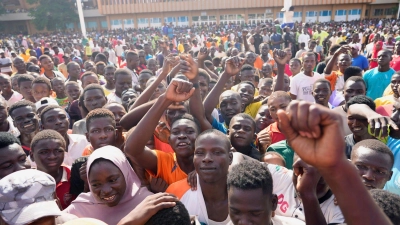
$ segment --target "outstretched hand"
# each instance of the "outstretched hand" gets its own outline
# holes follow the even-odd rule
[[[285,66],[285,65],[287,61],[287,53],[285,51],[277,49],[276,48],[273,52],[273,56],[274,60],[277,64],[281,66]]]
[[[192,80],[197,77],[198,73],[198,66],[197,62],[195,62],[191,55],[181,55],[180,58],[181,59],[180,64],[181,72],[190,80]]]
[[[279,126],[280,130],[284,133],[290,145],[299,156],[302,159],[307,163],[316,167],[319,169],[331,168],[346,160],[346,158],[343,150],[345,146],[343,136],[344,138],[344,132],[342,127],[340,127],[342,123],[342,119],[340,115],[322,106],[302,101],[292,101],[287,108],[286,111],[278,110]]]
[[[192,83],[187,81],[175,78],[173,79],[172,79],[170,84],[167,89],[164,95],[165,95],[166,99],[170,100],[174,102],[179,102],[184,101],[190,98],[194,92],[195,90]]]
[[[200,61],[204,61],[206,59],[210,52],[208,48],[206,47],[202,47],[202,49],[201,47],[197,56],[198,60]]]
[[[225,65],[225,72],[230,76],[234,76],[238,74],[243,65],[245,61],[245,59],[237,56],[233,57],[232,57],[226,60]]]

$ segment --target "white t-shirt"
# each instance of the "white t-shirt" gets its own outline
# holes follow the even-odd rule
[[[304,206],[301,201],[301,199],[297,196],[295,188],[292,181],[293,171],[277,165],[269,164],[268,163],[268,167],[271,173],[273,180],[273,193],[278,196],[278,205],[275,211],[276,215],[280,216],[291,217],[299,219],[305,222]],[[344,222],[344,217],[338,205],[333,202],[335,198],[333,194],[320,204],[321,210],[326,220],[327,224],[334,223],[339,223],[339,224]]]
[[[214,57],[222,58],[226,56],[226,54],[223,50],[222,52],[216,51],[214,55],[216,56]]]
[[[122,99],[115,94],[115,92],[112,93],[107,96],[108,103],[117,103],[122,104]]]
[[[291,79],[290,88],[290,93],[297,96],[297,100],[304,100],[310,102],[315,102],[315,100],[313,96],[312,95],[313,85],[315,81],[319,79],[324,78],[324,75],[322,75],[316,72],[313,72],[313,77],[307,76],[302,72],[301,72]]]
[[[6,57],[4,58],[0,58],[0,63],[3,65],[7,64],[12,63],[10,58]],[[3,67],[1,68],[1,72],[10,72],[12,71],[11,66],[7,66],[9,67]]]
[[[302,33],[302,34],[299,35],[298,39],[298,43],[305,43],[305,46],[308,46],[308,43],[310,39],[310,36],[307,34]]]
[[[11,97],[9,98],[11,99],[5,100],[5,98],[1,95],[0,94],[0,99],[2,99],[6,101],[7,102],[7,106],[9,107],[13,104],[23,99],[23,96],[19,93],[15,91],[13,91],[13,93]]]

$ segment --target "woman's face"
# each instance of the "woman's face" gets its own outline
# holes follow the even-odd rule
[[[126,182],[123,174],[118,167],[114,165],[111,161],[106,160],[102,160],[98,162],[94,162],[89,169],[90,170],[88,179],[91,191],[97,201],[103,203],[109,207],[113,207],[117,205],[123,197],[126,190]]]

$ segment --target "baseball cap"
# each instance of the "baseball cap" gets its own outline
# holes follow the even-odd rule
[[[61,212],[53,197],[56,187],[55,179],[48,174],[35,169],[25,169],[27,170],[22,170],[12,173],[0,180],[0,214],[7,224],[20,225],[28,224],[40,218],[51,216],[60,216]]]
[[[349,44],[350,47],[353,48],[357,49],[359,52],[360,49],[358,45],[356,44]]]
[[[38,113],[40,110],[38,109],[43,109],[45,107],[49,105],[57,105],[57,106],[59,105],[56,100],[53,99],[49,97],[43,97],[43,98],[36,102],[35,105]]]

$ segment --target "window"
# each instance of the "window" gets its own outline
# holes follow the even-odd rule
[[[302,17],[302,12],[294,12],[294,17]]]
[[[324,11],[320,11],[320,16],[325,16],[323,17],[330,16],[331,16],[331,11],[329,10],[322,10]]]
[[[277,18],[283,18],[284,14],[283,12],[279,12],[278,14],[277,12]]]
[[[375,9],[374,12],[374,16],[378,16],[383,15],[384,9]]]
[[[161,18],[151,18],[150,21],[150,23],[161,23]]]
[[[336,10],[336,11],[335,15],[340,16],[342,16],[346,15],[346,10]]]
[[[369,16],[369,12],[368,8],[365,12],[365,16],[368,17]]]
[[[188,22],[188,17],[184,16],[180,16],[182,17],[178,17],[178,22]]]
[[[306,13],[306,17],[314,17],[318,16],[318,13],[315,11],[307,11]]]
[[[139,18],[138,20],[138,24],[148,24],[148,19],[146,18]]]
[[[249,14],[248,17],[248,19],[256,19],[256,14]]]
[[[395,15],[396,13],[394,9],[392,8],[388,8],[386,9],[385,10],[385,15]]]
[[[238,20],[244,20],[244,17],[240,14],[238,14],[237,17]]]
[[[208,21],[208,16],[201,16],[200,19],[202,21]]]
[[[216,21],[216,16],[209,16],[209,21]]]
[[[124,22],[125,25],[129,25],[134,24],[134,23],[133,19],[125,19]]]
[[[236,15],[228,15],[228,19],[231,20],[236,20]]]
[[[174,17],[165,17],[164,21],[169,23],[177,21],[176,20],[176,18]]]
[[[199,21],[199,16],[193,16],[192,19],[192,21]]]
[[[108,26],[107,21],[101,21],[101,28],[108,28]]]
[[[97,28],[97,22],[88,22],[87,25],[88,28]]]
[[[361,15],[361,9],[351,9],[353,10],[348,10],[348,15]]]
[[[121,24],[121,21],[119,20],[111,20],[111,25],[116,25],[116,26]]]

